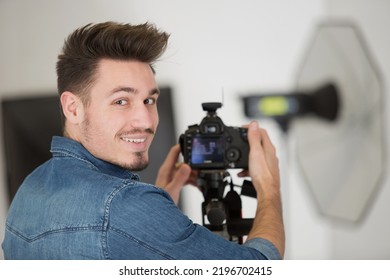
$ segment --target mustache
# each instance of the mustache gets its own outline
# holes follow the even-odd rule
[[[155,131],[151,128],[142,129],[140,128],[134,128],[136,129],[126,130],[128,131],[123,131],[119,133],[119,136],[122,136],[135,134],[142,133],[140,134],[144,133],[147,133],[153,135],[155,135]]]

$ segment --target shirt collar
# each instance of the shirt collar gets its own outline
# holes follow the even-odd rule
[[[76,158],[80,160],[83,160],[90,164],[103,173],[124,179],[131,179],[139,181],[139,175],[119,166],[97,158],[92,155],[82,144],[76,141],[66,137],[54,136],[52,140],[51,147],[51,152],[54,157],[64,156],[64,155]]]

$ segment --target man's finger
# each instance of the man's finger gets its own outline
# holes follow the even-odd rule
[[[157,185],[159,186],[167,184],[170,180],[175,167],[175,165],[179,156],[180,150],[180,146],[177,144],[171,148],[166,158],[160,168],[157,175],[156,184]]]
[[[191,168],[186,164],[182,164],[177,170],[172,180],[165,188],[165,190],[169,193],[176,204],[178,203],[179,197],[180,192],[182,188],[187,182],[191,174]]]

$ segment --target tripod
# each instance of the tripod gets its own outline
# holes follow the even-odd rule
[[[230,173],[225,170],[201,170],[199,174],[198,182],[204,197],[204,201],[202,204],[202,220],[203,226],[229,240],[241,244],[243,243],[243,237],[248,235],[253,223],[253,219],[242,219],[242,202],[241,197],[234,189],[234,187],[241,187],[241,195],[245,195],[251,197],[256,197],[256,192],[251,182],[252,181],[245,180],[242,186],[234,185]],[[227,186],[231,187],[225,196],[225,190]]]

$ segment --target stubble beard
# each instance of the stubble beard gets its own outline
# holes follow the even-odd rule
[[[141,171],[147,168],[149,162],[145,157],[145,153],[148,153],[146,152],[137,152],[133,153],[136,159],[135,162],[129,164],[129,163],[113,163],[121,167],[130,171]]]
[[[130,171],[141,171],[145,169],[149,165],[148,156],[148,151],[142,152],[133,152],[134,160],[132,163],[127,162],[122,162],[116,159],[106,159],[96,156],[95,155],[94,151],[88,150],[91,154],[100,159],[108,162]],[[86,143],[92,143],[93,140],[90,133],[93,129],[88,117],[86,117],[81,126],[81,133],[85,139]],[[154,135],[154,131],[151,129],[145,129],[146,132]],[[140,129],[130,131],[133,133],[140,132]]]

